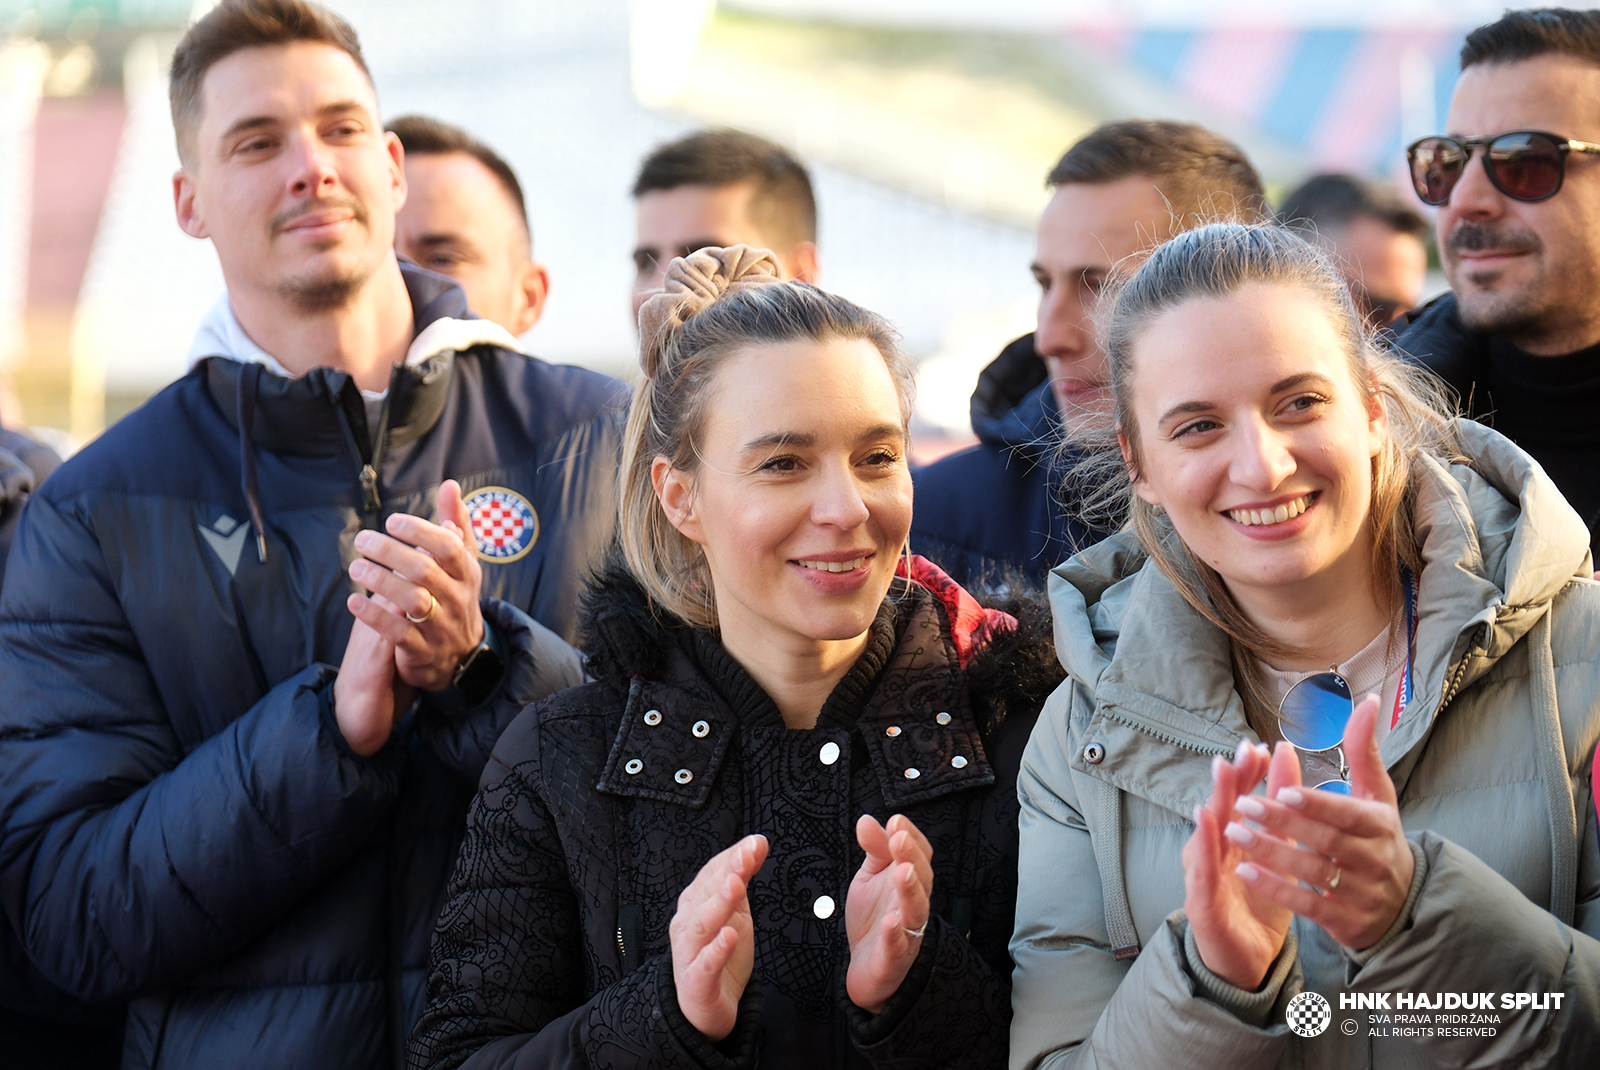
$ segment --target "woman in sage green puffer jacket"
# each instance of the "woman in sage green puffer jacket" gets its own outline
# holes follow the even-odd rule
[[[1381,752],[1398,790],[1402,820],[1428,859],[1408,929],[1368,963],[1357,965],[1316,925],[1294,919],[1300,957],[1256,1026],[1198,996],[1184,954],[1182,846],[1194,828],[1188,815],[1211,791],[1211,756],[1233,753],[1240,737],[1253,738],[1234,690],[1227,643],[1146,560],[1131,532],[1114,536],[1056,569],[1050,584],[1058,651],[1070,679],[1048,700],[1025,754],[1019,785],[1022,807],[1011,1066],[1270,1067],[1594,1066],[1574,1058],[1600,1044],[1600,867],[1590,775],[1600,722],[1600,586],[1589,579],[1588,531],[1540,468],[1507,440],[1476,424],[1462,425],[1477,466],[1435,470],[1419,509],[1425,538],[1413,702]],[[1371,1036],[1366,1012],[1340,1012],[1340,993],[1564,991],[1561,1011],[1500,1011],[1497,1037],[1413,1039]],[[1303,987],[1322,993],[1334,1009],[1332,1028],[1312,1040],[1288,1033],[1283,1005]],[[1566,901],[1553,894],[1552,871],[1568,875]],[[1119,961],[1111,949],[1134,942],[1139,955]],[[1091,742],[1102,747],[1097,765],[1084,758]],[[1344,1019],[1358,1021],[1355,1037],[1340,1032]]]
[[[1420,551],[1412,697],[1378,751],[1398,794],[1398,813],[1417,861],[1405,906],[1380,941],[1354,953],[1298,914],[1261,988],[1246,992],[1213,975],[1199,959],[1186,915],[1183,849],[1197,829],[1191,816],[1213,791],[1213,759],[1255,739],[1238,693],[1228,637],[1181,595],[1128,530],[1055,568],[1050,584],[1058,654],[1070,677],[1046,704],[1025,754],[1019,781],[1021,833],[1011,1067],[1388,1068],[1600,1065],[1600,865],[1590,770],[1600,728],[1600,585],[1592,581],[1588,531],[1539,466],[1504,437],[1478,424],[1457,422],[1461,464],[1422,457],[1413,485],[1414,529]],[[1435,1011],[1404,1011],[1397,995],[1494,992],[1493,1020],[1440,1021]],[[1296,1035],[1286,1025],[1288,1003],[1301,991],[1318,992],[1332,1007],[1330,1027],[1313,1038]],[[1396,1013],[1419,1013],[1435,1035],[1397,1036]],[[1502,1009],[1502,993],[1537,993],[1544,1008]],[[1354,996],[1387,997],[1388,1011],[1356,1010]]]

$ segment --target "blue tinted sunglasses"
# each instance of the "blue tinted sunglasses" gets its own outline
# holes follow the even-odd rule
[[[1280,705],[1279,725],[1282,736],[1304,755],[1331,755],[1337,762],[1339,777],[1311,785],[1315,789],[1349,795],[1351,791],[1348,768],[1342,752],[1342,737],[1354,709],[1353,698],[1347,682],[1338,673],[1330,671],[1316,674],[1298,682],[1286,693]]]
[[[1339,777],[1310,785],[1316,789],[1347,795],[1351,794],[1350,773],[1342,751],[1342,738],[1354,709],[1352,693],[1346,680],[1337,672],[1329,671],[1307,677],[1290,688],[1280,704],[1279,725],[1282,736],[1304,755],[1329,755],[1337,762]],[[1390,727],[1398,726],[1403,708],[1413,698],[1412,661],[1416,619],[1416,592],[1414,579],[1409,569],[1402,566],[1401,575],[1406,627],[1406,664],[1391,716]]]

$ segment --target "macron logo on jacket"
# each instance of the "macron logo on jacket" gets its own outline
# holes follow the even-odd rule
[[[0,927],[1,997],[34,999],[32,974],[16,977],[19,945],[46,981],[79,1001],[128,1005],[122,1066],[174,1070],[274,1070],[286,1066],[395,1070],[428,981],[428,950],[479,778],[496,740],[522,707],[584,680],[576,654],[557,637],[574,633],[581,584],[593,557],[612,540],[626,384],[583,368],[560,366],[479,341],[505,332],[468,314],[464,294],[448,280],[402,264],[413,316],[415,366],[396,363],[381,401],[361,397],[347,373],[327,366],[278,375],[223,303],[212,314],[198,364],[64,463],[28,500],[0,603]],[[347,608],[354,537],[398,514],[431,516],[442,480],[459,479],[469,497],[497,487],[527,503],[530,513],[485,518],[513,553],[482,564],[482,611],[507,653],[501,690],[473,710],[418,709],[377,757],[358,759],[341,744],[330,694],[354,622]]]
[[[200,525],[199,530],[207,543],[228,570],[230,576],[236,575],[241,552],[250,527],[248,522],[242,523],[223,513],[216,521],[210,529]]]

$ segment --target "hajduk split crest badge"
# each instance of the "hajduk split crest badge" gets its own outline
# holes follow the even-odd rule
[[[1331,1006],[1327,999],[1317,992],[1305,990],[1291,998],[1286,1009],[1286,1021],[1289,1029],[1300,1037],[1311,1038],[1319,1036],[1328,1028],[1333,1016]]]
[[[520,559],[533,547],[539,537],[539,520],[536,512],[525,498],[510,489],[496,486],[486,486],[473,491],[465,500],[478,555],[483,560],[498,563],[507,563]]]

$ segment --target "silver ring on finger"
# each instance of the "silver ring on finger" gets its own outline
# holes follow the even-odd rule
[[[431,620],[434,616],[438,605],[436,597],[429,590],[430,604],[427,612],[424,616],[420,617],[413,616],[409,611],[405,612],[406,619],[415,624],[424,624]]]
[[[914,929],[902,926],[903,931],[908,937],[919,939],[923,937],[927,928],[928,923],[926,920],[921,927]]]
[[[1329,858],[1325,860],[1334,868],[1331,876],[1318,884],[1314,884],[1309,881],[1302,882],[1320,896],[1326,897],[1334,892],[1339,886],[1342,879],[1342,865],[1335,859]]]

